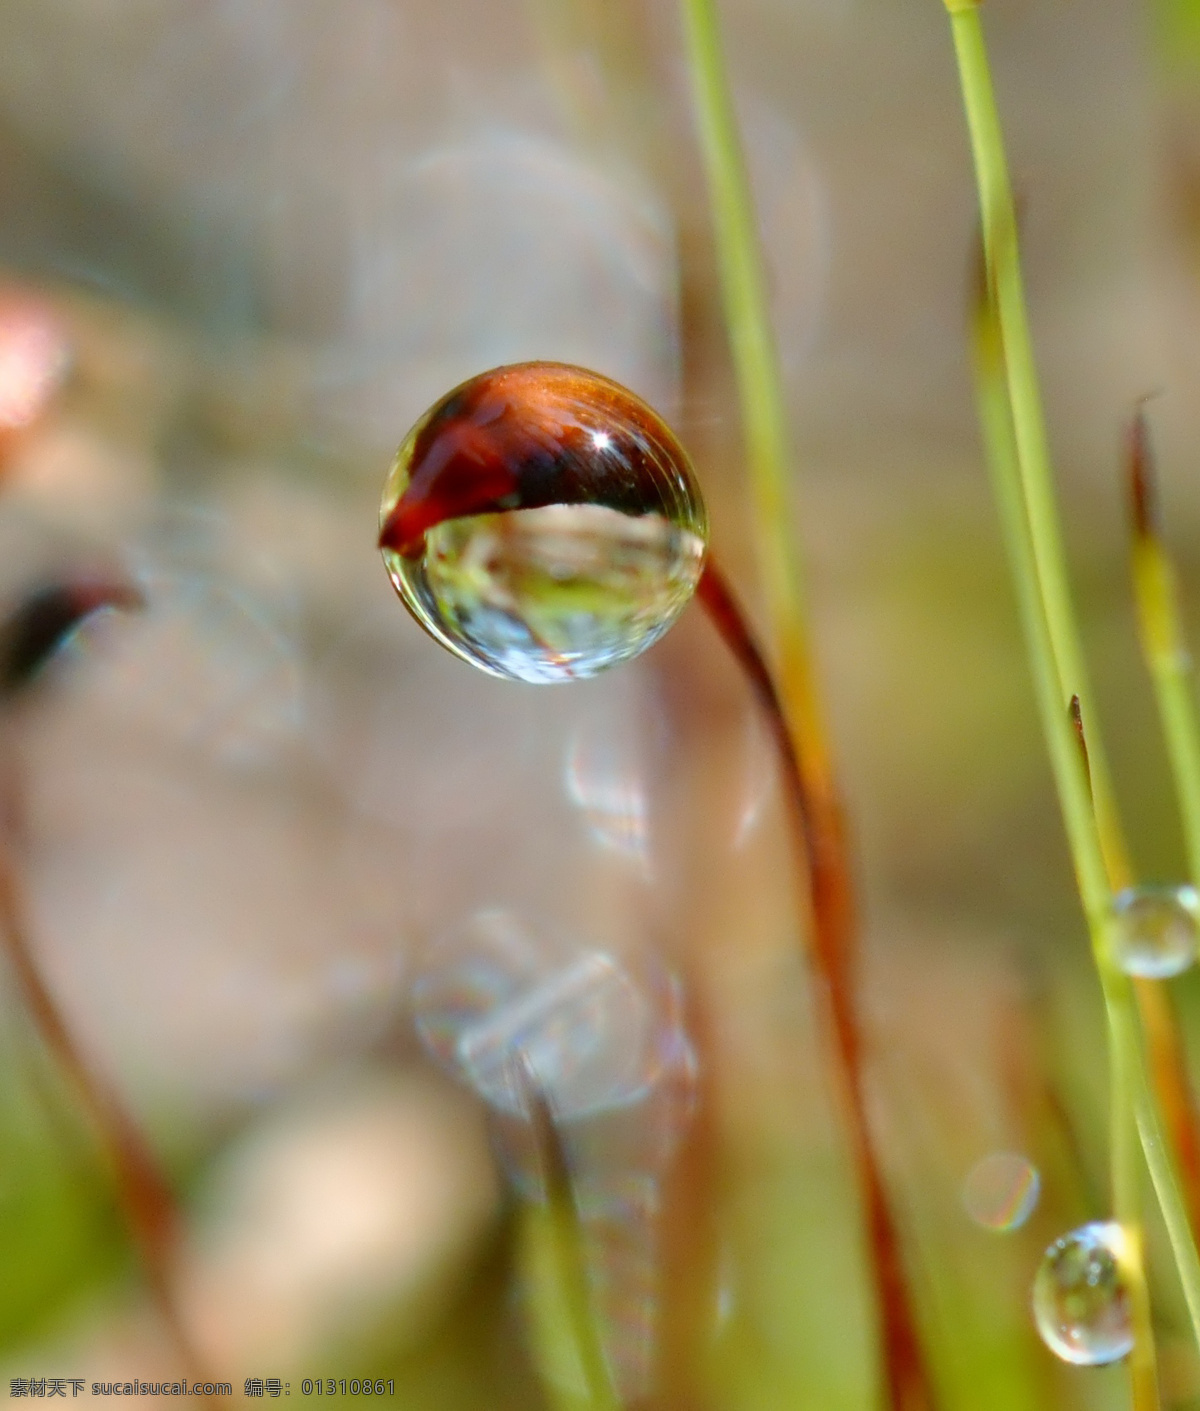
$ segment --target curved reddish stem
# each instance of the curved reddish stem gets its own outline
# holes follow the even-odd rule
[[[173,1192],[141,1130],[112,1087],[94,1072],[77,1042],[39,967],[31,939],[16,853],[17,819],[0,820],[0,954],[5,955],[36,1031],[78,1095],[106,1150],[128,1230],[140,1255],[150,1293],[183,1366],[193,1380],[206,1380],[177,1304],[172,1267],[179,1234],[179,1219]],[[0,704],[8,704],[27,692],[70,632],[100,608],[136,609],[145,603],[136,586],[106,575],[49,583],[30,595],[0,623]],[[16,815],[18,799],[5,798],[3,812]]]
[[[0,843],[0,941],[37,1031],[70,1083],[75,1087],[105,1146],[114,1171],[118,1196],[130,1232],[138,1248],[151,1294],[184,1367],[194,1381],[202,1369],[189,1337],[175,1297],[172,1266],[178,1234],[178,1219],[174,1196],[137,1124],[113,1092],[90,1068],[41,974],[30,943],[19,883],[9,847]]]
[[[837,801],[818,767],[805,768],[805,739],[792,733],[769,668],[724,577],[710,556],[701,575],[696,595],[722,638],[737,660],[766,717],[783,771],[801,868],[808,882],[813,963],[825,997],[833,1059],[846,1132],[860,1182],[879,1307],[888,1402],[893,1411],[932,1411],[936,1403],[904,1269],[899,1234],[867,1118],[861,1031],[855,1007],[853,966],[857,926],[845,831]]]

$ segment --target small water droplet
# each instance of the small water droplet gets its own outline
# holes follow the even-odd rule
[[[381,550],[394,587],[415,619],[450,651],[494,675],[533,682],[554,682],[586,677],[640,654],[669,628],[693,594],[704,564],[707,515],[687,455],[664,422],[634,394],[598,374],[560,364],[534,363],[496,369],[467,382],[443,398],[417,423],[397,454],[381,505]]]
[[[963,1204],[970,1218],[986,1229],[1001,1232],[1013,1230],[1023,1225],[1036,1206],[1040,1190],[1040,1177],[1035,1167],[1021,1155],[1008,1152],[996,1152],[982,1158],[971,1170],[965,1179],[962,1192]]]
[[[1149,978],[1167,978],[1180,974],[1194,962],[1200,949],[1200,896],[1192,886],[1141,886],[1122,890],[1114,900],[1113,946],[1118,963],[1128,974]]]
[[[560,1121],[638,1101],[656,1081],[662,1061],[661,1020],[650,995],[613,956],[604,951],[549,944],[507,911],[482,911],[437,944],[425,958],[412,992],[418,1033],[431,1053],[501,1112],[522,1113],[524,1100],[513,1079],[515,1056],[523,1055]]]
[[[1124,1244],[1124,1232],[1116,1222],[1092,1222],[1062,1236],[1046,1250],[1033,1285],[1033,1308],[1037,1330],[1051,1351],[1063,1360],[1078,1365],[1102,1365],[1116,1361],[1128,1354],[1133,1345],[1127,1290],[1121,1266]]]

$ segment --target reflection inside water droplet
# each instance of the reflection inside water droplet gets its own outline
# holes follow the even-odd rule
[[[971,1219],[985,1228],[999,1232],[1013,1230],[1023,1225],[1036,1206],[1040,1190],[1040,1178],[1035,1166],[1017,1153],[997,1152],[984,1157],[971,1170],[964,1181],[962,1195],[964,1207]]]
[[[534,683],[586,677],[643,651],[665,632],[689,600],[699,574],[704,548],[702,538],[655,515],[632,516],[596,505],[556,505],[446,521],[427,535],[427,552],[419,562],[393,559],[393,577],[403,579],[420,611],[421,621],[439,625],[437,635],[492,673]]]
[[[648,991],[608,952],[547,943],[510,913],[492,909],[476,914],[466,925],[441,940],[425,957],[413,993],[417,1030],[431,1053],[473,1087],[485,1101],[504,1112],[521,1113],[524,1103],[514,1076],[514,1058],[521,1055],[544,1090],[557,1119],[564,1120],[634,1101],[646,1094],[659,1072],[662,1048],[658,1032],[662,1022]]]
[[[1124,1252],[1124,1233],[1116,1222],[1094,1222],[1067,1233],[1047,1249],[1033,1284],[1033,1307],[1037,1329],[1050,1350],[1063,1360],[1078,1365],[1100,1365],[1116,1361],[1128,1354],[1133,1344],[1126,1284],[1120,1262]]]
[[[1166,978],[1180,974],[1195,962],[1200,946],[1200,896],[1192,886],[1143,886],[1124,889],[1114,900],[1113,946],[1118,963],[1128,974],[1149,978]]]

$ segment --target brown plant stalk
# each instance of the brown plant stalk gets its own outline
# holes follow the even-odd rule
[[[867,1117],[862,1034],[855,1003],[856,916],[845,829],[825,756],[800,728],[793,734],[767,664],[725,579],[710,556],[703,571],[696,593],[716,629],[739,663],[767,719],[784,774],[801,874],[808,879],[813,963],[823,991],[837,1088],[854,1165],[861,1183],[869,1247],[880,1304],[884,1368],[889,1405],[897,1411],[931,1411],[936,1404],[905,1273],[901,1241]]]
[[[11,788],[0,809],[0,946],[32,1024],[88,1116],[111,1168],[118,1202],[141,1262],[153,1302],[179,1361],[191,1380],[204,1380],[201,1362],[187,1332],[175,1291],[174,1262],[181,1225],[172,1188],[138,1125],[109,1083],[96,1073],[76,1039],[43,974],[36,957],[19,860],[20,807],[16,789]],[[58,646],[84,619],[100,608],[137,608],[144,605],[140,594],[127,583],[81,579],[36,591],[0,625],[0,703],[9,704],[36,682]]]

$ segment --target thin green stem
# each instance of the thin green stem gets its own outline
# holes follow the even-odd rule
[[[1200,737],[1193,694],[1191,661],[1181,654],[1169,660],[1152,663],[1152,675],[1180,809],[1188,861],[1188,872],[1193,884],[1200,887]]]
[[[948,0],[980,192],[985,266],[977,311],[975,349],[981,420],[1020,606],[1047,743],[1106,1006],[1114,1112],[1112,1137],[1114,1202],[1131,1236],[1129,1257],[1140,1347],[1134,1358],[1134,1391],[1140,1405],[1157,1405],[1142,1282],[1136,1164],[1130,1151],[1130,1110],[1134,1114],[1154,1187],[1164,1214],[1190,1314],[1200,1341],[1200,1266],[1150,1078],[1151,1069],[1131,982],[1111,959],[1111,877],[1126,867],[1113,797],[1102,768],[1089,778],[1086,758],[1067,721],[1063,694],[1084,676],[1067,583],[1019,269],[1015,216],[980,20],[971,0]],[[1080,741],[1088,733],[1080,714]]]
[[[1122,1015],[1113,1012],[1110,1003],[1107,1028],[1110,1081],[1110,1162],[1113,1214],[1125,1232],[1127,1245],[1124,1254],[1134,1340],[1129,1362],[1134,1408],[1153,1408],[1158,1406],[1156,1358],[1151,1305],[1145,1268],[1142,1214],[1142,1158],[1136,1112],[1138,1033],[1136,1015],[1132,1015],[1134,1030],[1127,1038]]]
[[[613,1387],[591,1292],[583,1231],[566,1152],[548,1100],[523,1053],[511,1065],[512,1080],[530,1116],[531,1131],[545,1189],[545,1203],[526,1210],[532,1281],[543,1293],[534,1299],[535,1341],[547,1363],[558,1365],[559,1377],[547,1367],[546,1388],[553,1399],[572,1411],[619,1411],[620,1402]],[[564,1370],[577,1387],[559,1394]]]
[[[999,318],[984,282],[975,309],[974,341],[977,405],[1037,697],[1106,1004],[1111,1113],[1110,1146],[1113,1209],[1127,1236],[1125,1259],[1130,1289],[1134,1340],[1131,1370],[1135,1408],[1158,1406],[1152,1326],[1142,1258],[1140,1179],[1137,1112],[1138,1074],[1142,1061],[1139,1029],[1125,1021],[1133,1001],[1129,980],[1108,960],[1108,929],[1111,912],[1108,876],[1092,802],[1086,755],[1080,747],[1084,726],[1077,740],[1058,696],[1061,688],[1047,613],[1037,577],[1033,546],[1019,472],[1018,453],[1007,387]]]
[[[715,0],[683,0],[683,16],[699,134],[707,173],[725,313],[744,422],[748,469],[754,500],[760,559],[774,641],[782,652],[792,640],[806,656],[802,572],[798,548],[791,530],[793,508],[790,487],[793,459],[776,348],[769,317],[765,277],[755,221],[753,200],[741,149],[737,121],[725,71]]]
[[[1090,748],[1092,785],[1101,835],[1110,867],[1121,875],[1128,870],[1108,764],[1091,707],[1092,694],[1075,619],[1020,267],[1016,215],[980,16],[974,3],[948,3],[979,191],[985,259],[994,284],[1020,475],[1026,502],[1037,578],[1043,597],[1062,703],[1080,696]]]
[[[811,925],[809,931],[811,953],[828,990],[831,1045],[848,1144],[859,1184],[879,1312],[885,1389],[892,1411],[930,1411],[935,1400],[901,1256],[900,1239],[866,1117],[861,1039],[854,994],[855,911],[847,845],[806,632],[799,551],[792,530],[791,474],[793,469],[781,375],[767,305],[766,286],[750,188],[724,63],[715,0],[681,0],[701,146],[707,173],[725,312],[741,406],[759,557],[780,692],[775,705],[805,806],[803,826]],[[775,696],[764,662],[760,674],[744,652],[749,634],[735,630],[726,637],[759,691]],[[730,598],[712,572],[705,588],[718,624],[729,621]]]
[[[1091,752],[1091,778],[1096,818],[1111,887],[1128,887],[1133,879],[1101,735],[1091,707],[1092,696],[1071,599],[1021,277],[1015,212],[981,24],[974,0],[948,0],[979,189],[983,239],[990,295],[995,302],[1018,471],[1032,545],[1034,566],[1048,624],[1061,703],[1080,695]],[[1200,1130],[1183,1048],[1169,997],[1151,982],[1138,981],[1135,990],[1150,1047],[1155,1085],[1168,1122],[1173,1149],[1180,1164],[1192,1223],[1200,1229]]]

